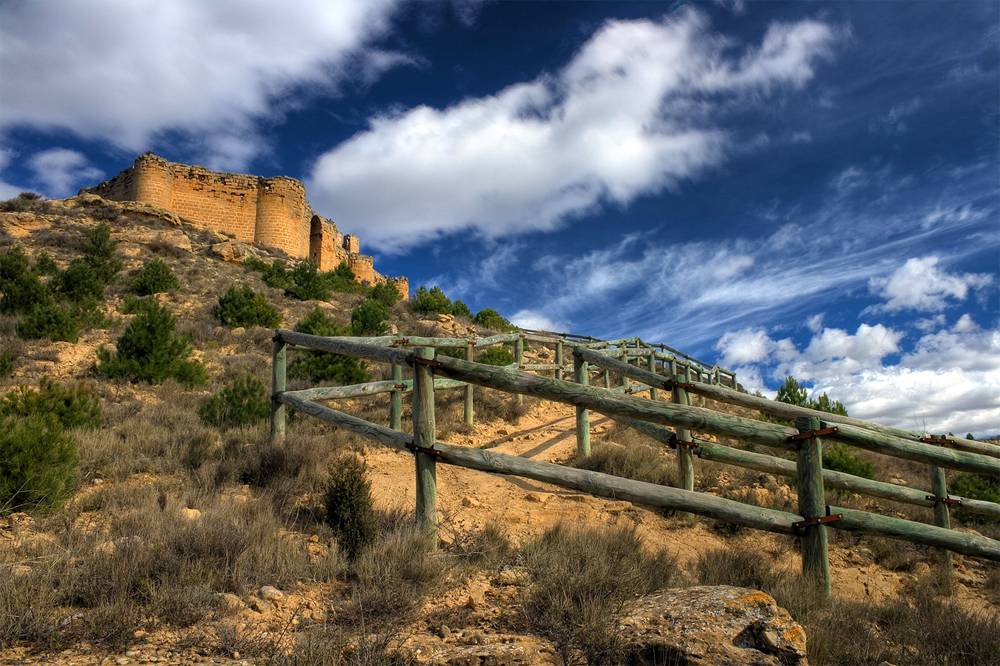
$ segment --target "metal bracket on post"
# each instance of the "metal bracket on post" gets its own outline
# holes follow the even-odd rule
[[[441,362],[435,359],[429,359],[415,356],[411,355],[406,360],[409,365],[419,364],[428,366],[433,367],[441,367]]]
[[[825,516],[813,518],[793,523],[792,526],[795,529],[801,529],[809,526],[813,526],[836,521],[843,519],[843,514],[834,514]]]
[[[697,447],[698,443],[694,441],[682,440],[677,437],[675,432],[668,441],[668,445],[669,445],[671,449],[677,449],[679,445],[682,446],[692,447]]]
[[[962,505],[962,498],[950,495],[943,497],[932,495],[926,495],[925,499],[931,501],[935,502],[939,502],[949,504]]]
[[[792,435],[788,437],[788,441],[805,440],[816,437],[820,437],[838,432],[838,427],[827,427],[829,428],[819,429],[801,433],[796,435]]]
[[[945,445],[949,445],[954,444],[952,440],[945,438],[921,437],[918,441],[925,443],[938,444]]]

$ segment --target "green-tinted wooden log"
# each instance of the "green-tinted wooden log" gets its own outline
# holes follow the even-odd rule
[[[279,401],[304,414],[310,415],[368,437],[394,449],[408,451],[413,442],[413,436],[405,433],[378,425],[359,418],[301,398],[286,392],[278,395]]]
[[[669,379],[648,370],[641,369],[602,353],[584,349],[580,351],[581,357],[591,363],[607,370],[612,370],[627,378],[631,378],[649,385],[661,387],[666,385]]]
[[[670,445],[675,435],[673,431],[654,424],[626,417],[614,415],[608,415],[608,418],[628,426],[636,430],[662,444]]]
[[[707,384],[697,383],[689,390],[717,401],[755,409],[781,418],[792,419],[804,416],[813,416],[834,425],[843,424],[874,431],[886,435],[917,442],[927,434],[892,427],[841,415],[828,413],[747,394],[724,386],[714,386]],[[953,437],[948,437],[953,447],[961,451],[975,453],[1000,459],[1000,446]]]
[[[622,394],[636,395],[650,389],[648,385],[640,383],[631,384],[615,387],[609,390],[613,393]]]
[[[590,434],[589,411],[585,408],[578,405],[576,409],[576,420],[577,452],[579,456],[590,456]],[[581,386],[587,386],[589,382],[588,364],[579,356],[574,353],[574,378],[576,383]],[[574,347],[574,351],[580,348]]]
[[[465,384],[464,407],[464,420],[466,424],[471,426],[473,424],[474,416],[473,391],[473,386]],[[474,361],[474,348],[471,344],[466,347],[465,358],[469,361]]]
[[[927,498],[930,492],[899,485],[867,479],[837,471],[823,469],[824,485],[828,488],[851,491],[858,494],[886,499],[908,504],[933,508],[935,503]],[[731,448],[723,445],[697,440],[698,445],[693,453],[698,456],[707,460],[728,464],[795,479],[797,475],[795,463],[778,457]],[[1000,504],[978,500],[959,498],[962,502],[960,509],[974,513],[1000,518]]]
[[[648,358],[648,371],[656,375],[656,359],[654,354],[650,354]],[[650,391],[650,399],[655,401],[658,400],[658,390],[656,385],[652,385]]]
[[[408,350],[388,347],[377,347],[357,342],[357,338],[342,337],[338,338],[317,336],[285,330],[278,330],[275,335],[281,341],[318,350],[347,355],[385,363],[405,365],[412,352]]]
[[[390,398],[390,423],[392,428],[397,431],[402,429],[402,399],[403,391],[399,389],[394,389]],[[393,363],[392,368],[392,381],[395,386],[403,384],[402,373],[402,366]]]
[[[955,470],[1000,476],[1000,459],[961,451],[947,449],[933,445],[886,435],[875,431],[840,423],[823,421],[823,427],[836,426],[839,431],[828,436],[829,439],[846,442],[858,447],[896,457]]]
[[[422,449],[434,449],[436,442],[436,437],[433,370],[431,366],[414,361],[413,368],[414,377],[413,404],[413,439],[416,450],[415,455],[416,489],[416,512],[417,520],[431,537],[432,548],[437,549],[437,536],[438,522],[435,455],[424,453]],[[414,359],[433,359],[435,354],[433,348],[419,347],[413,350]]]
[[[500,334],[476,340],[474,345],[477,347],[488,347],[496,344],[513,342],[521,337],[516,333],[509,334]]]
[[[678,479],[683,489],[691,491],[694,486],[694,471],[692,447],[685,444],[677,444]],[[684,406],[690,406],[689,397],[685,389],[675,386],[672,390],[672,402],[677,405]],[[677,428],[677,437],[680,442],[687,442],[692,441],[692,433],[690,429],[684,428]],[[673,377],[674,381],[681,382],[686,382],[688,375]],[[692,514],[685,514],[683,517],[689,520],[694,518]]]
[[[551,364],[526,364],[520,365],[520,369],[528,371],[533,371],[556,370],[560,367],[557,364],[553,363]]]
[[[438,374],[489,388],[530,395],[607,414],[616,414],[663,425],[687,428],[696,432],[747,440],[787,450],[793,450],[794,446],[787,438],[797,433],[795,429],[777,424],[720,413],[705,409],[652,401],[645,398],[614,394],[601,388],[581,385],[525,373],[511,368],[500,368],[443,356],[436,359],[440,364],[437,370]]]
[[[930,468],[931,476],[932,491],[934,496],[943,498],[948,496],[945,472],[941,467],[934,466]],[[938,527],[950,529],[950,517],[948,504],[944,502],[935,502],[934,511],[934,524]],[[945,550],[940,553],[941,566],[946,575],[950,577],[953,571],[953,563],[950,551]]]
[[[523,336],[519,336],[515,342],[515,364],[519,367],[523,367],[524,359],[524,340]],[[517,394],[515,398],[517,404],[520,408],[523,404],[523,394]]]
[[[556,344],[555,355],[556,372],[554,377],[558,380],[563,380],[564,370],[563,371],[564,362],[563,355],[564,351],[563,344],[561,341]]]
[[[524,477],[601,497],[627,501],[648,506],[694,513],[719,519],[730,523],[783,534],[795,534],[791,524],[802,519],[794,514],[752,506],[714,496],[592,472],[500,453],[490,450],[439,444],[439,462],[489,472]]]
[[[287,352],[287,344],[275,338],[272,347],[272,394],[270,428],[270,434],[271,442],[276,445],[283,445],[285,437],[286,423],[286,411],[284,405],[274,398],[286,389]]]
[[[935,526],[834,506],[829,506],[827,510],[829,514],[843,514],[843,519],[827,524],[834,528],[899,539],[934,547],[942,548],[965,555],[985,558],[1000,561],[1000,542],[983,536],[964,533]]]
[[[823,478],[821,440],[817,437],[799,440],[799,447],[796,454],[798,504],[799,513],[806,519],[825,517],[825,498]],[[832,592],[828,548],[827,531],[824,524],[804,526],[802,540],[802,565],[804,577],[811,582],[821,598],[830,599]],[[804,417],[796,420],[795,424],[800,433],[807,433],[819,429],[820,420],[812,417]]]
[[[397,382],[390,380],[339,387],[320,387],[290,392],[302,398],[310,400],[355,398],[399,391],[403,393],[408,393],[412,391],[412,380],[399,381],[403,388],[397,389]],[[468,386],[463,382],[449,379],[439,378],[434,381],[435,389],[447,389],[458,388]]]
[[[454,446],[438,442],[436,446],[438,462],[487,472],[524,477],[597,496],[628,501],[653,507],[697,513],[735,524],[792,536],[797,532],[790,526],[802,518],[794,514],[746,505],[728,499],[562,466],[477,448]],[[413,437],[321,405],[283,394],[280,400],[296,409],[363,435],[396,449],[408,450],[413,444]]]

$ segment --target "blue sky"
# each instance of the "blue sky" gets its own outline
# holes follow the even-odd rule
[[[912,429],[982,435],[1000,432],[1000,11],[997,2],[423,2],[399,0],[275,3],[118,0],[25,2],[4,0],[0,10],[0,198],[30,189],[58,199],[115,174],[146,149],[170,159],[223,170],[301,178],[314,208],[360,238],[382,273],[408,276],[412,286],[436,284],[474,309],[492,306],[521,325],[611,337],[637,334],[736,369],[744,386],[772,394],[786,373],[846,404],[852,415]]]

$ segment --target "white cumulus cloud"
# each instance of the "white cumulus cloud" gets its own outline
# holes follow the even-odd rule
[[[396,0],[300,0],[294,3],[178,0],[104,0],[100,2],[48,1],[0,3],[0,69],[3,73],[2,128],[25,126],[43,130],[68,129],[84,137],[103,139],[132,152],[142,151],[160,132],[177,131],[197,144],[211,167],[239,167],[263,144],[254,123],[292,105],[287,94],[308,85],[329,90],[348,77],[366,79],[377,70],[398,63],[398,59],[373,54],[366,44],[386,31]]]
[[[773,340],[763,329],[748,329],[724,335],[717,345],[726,360],[734,363],[739,382],[751,390],[777,384],[788,373],[812,386],[811,397],[824,393],[846,405],[851,416],[920,432],[996,434],[1000,420],[1000,331],[982,329],[966,313],[949,329],[925,334],[917,340],[912,351],[902,354],[896,364],[886,363],[886,357],[900,352],[902,333],[882,325],[861,325],[853,335],[843,330],[826,328],[814,335],[803,350],[790,339]]]
[[[713,111],[735,100],[755,102],[778,86],[802,86],[813,76],[815,61],[828,55],[836,34],[828,25],[811,19],[792,24],[772,23],[761,44],[733,57],[733,43],[709,31],[706,18],[691,10],[662,20],[610,21],[597,31],[562,70],[442,109],[423,106],[371,118],[369,128],[317,159],[308,182],[311,200],[318,209],[336,210],[344,224],[363,228],[367,239],[383,249],[394,249],[467,227],[491,237],[549,228],[606,203],[626,204],[641,194],[672,188],[725,161],[731,141],[726,131],[715,126]]]
[[[985,274],[961,273],[950,273],[938,267],[939,259],[936,255],[920,258],[910,258],[889,277],[872,277],[869,282],[869,288],[875,294],[888,299],[886,303],[879,307],[887,311],[894,311],[910,309],[924,311],[937,311],[945,309],[949,305],[948,298],[963,301],[971,290],[987,286],[992,282],[992,276]]]

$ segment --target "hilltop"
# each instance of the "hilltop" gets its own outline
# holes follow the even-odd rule
[[[239,240],[144,202],[111,202],[89,193],[61,201],[22,200],[0,213],[0,253],[23,252],[28,271],[51,289],[77,325],[75,340],[24,339],[26,314],[0,315],[0,360],[9,359],[0,390],[22,395],[66,390],[58,399],[85,416],[66,431],[78,450],[79,464],[63,503],[48,513],[7,512],[0,522],[0,654],[10,663],[173,663],[560,664],[561,655],[594,663],[625,653],[631,662],[803,664],[807,634],[814,665],[849,656],[852,664],[906,655],[946,654],[945,633],[973,657],[995,643],[1000,576],[998,568],[958,555],[953,599],[936,577],[935,553],[910,544],[831,531],[831,559],[837,600],[832,611],[816,604],[797,584],[798,559],[796,540],[650,510],[518,479],[441,466],[438,470],[443,549],[431,554],[406,520],[413,509],[413,459],[299,414],[292,420],[285,448],[270,446],[266,419],[252,413],[270,390],[271,329],[305,326],[316,332],[478,337],[497,332],[461,314],[418,313],[413,302],[398,301],[372,317],[379,295],[331,266],[311,269],[277,248]],[[461,391],[438,391],[438,440],[574,465],[574,408],[527,399],[521,407],[507,396],[475,388],[476,423],[463,422]],[[177,337],[191,347],[181,357],[188,370],[155,383],[108,375],[132,323],[161,307],[170,314]],[[675,461],[670,451],[594,414],[592,468],[673,485]],[[795,511],[795,490],[784,478],[698,461],[698,489],[750,503]],[[330,522],[329,488],[360,478],[363,461],[376,510],[357,524],[370,538],[354,544]],[[236,325],[220,302],[232,286],[261,298],[276,311],[267,325]],[[64,277],[81,257],[99,269],[122,263],[95,297],[72,300],[76,283]],[[921,486],[925,469],[863,455],[881,476]],[[344,411],[388,424],[388,397],[340,402]],[[162,263],[177,284],[141,300],[140,275]],[[691,616],[686,640],[652,621],[647,607]],[[341,383],[390,378],[387,368],[336,366]],[[928,512],[880,500],[883,509],[904,517]],[[531,346],[527,362],[552,362],[553,350]],[[842,506],[872,507],[872,499],[842,495]],[[335,382],[291,377],[289,389]],[[721,607],[732,609],[730,624],[710,616]],[[755,417],[753,412],[709,403],[709,407]],[[654,630],[662,631],[661,642],[641,642]],[[237,402],[248,422],[236,425]],[[409,407],[404,403],[403,430],[409,429]],[[974,526],[996,537],[996,525]],[[576,626],[580,605],[590,613]],[[571,582],[574,598],[559,598]]]

